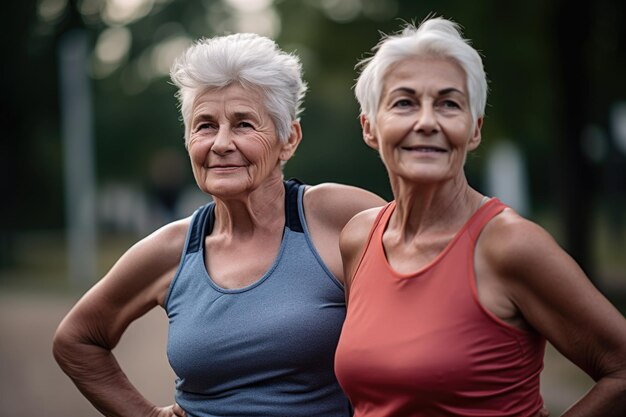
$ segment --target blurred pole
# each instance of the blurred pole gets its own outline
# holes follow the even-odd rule
[[[530,207],[526,166],[523,155],[519,148],[512,142],[508,140],[500,140],[493,146],[487,159],[486,174],[486,182],[487,194],[491,196],[496,197],[519,213],[521,215],[526,217],[530,216]]]
[[[59,45],[59,62],[61,109],[61,120],[64,151],[64,171],[66,218],[68,246],[68,265],[71,284],[75,287],[86,287],[96,276],[96,245],[97,237],[95,207],[95,178],[92,123],[92,113],[90,89],[87,71],[88,56],[87,33],[80,29],[73,29],[62,35]]]
[[[559,107],[561,111],[558,154],[561,162],[560,178],[561,208],[564,218],[565,247],[569,253],[580,265],[591,279],[595,281],[593,259],[591,246],[594,235],[592,229],[592,217],[596,195],[594,172],[588,158],[584,153],[582,144],[584,127],[588,124],[590,109],[589,104],[592,97],[586,51],[592,19],[592,9],[590,0],[581,0],[576,7],[572,7],[571,3],[561,0],[555,10],[554,21],[556,40],[557,78],[561,86]]]

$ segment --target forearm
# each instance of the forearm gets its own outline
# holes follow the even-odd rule
[[[61,368],[71,379],[84,396],[104,415],[108,417],[148,417],[156,415],[157,411],[154,405],[145,399],[130,382],[122,370],[111,351],[102,347],[91,344],[72,343],[55,341],[54,348],[54,356]]]
[[[626,416],[626,377],[605,377],[599,380],[586,395],[564,413],[561,417],[621,417]]]

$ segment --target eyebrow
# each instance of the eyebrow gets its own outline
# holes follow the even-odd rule
[[[234,111],[234,115],[237,120],[246,119],[251,119],[256,120],[256,118],[255,113],[251,112],[239,111],[235,112]]]
[[[398,92],[404,92],[413,95],[416,93],[416,90],[406,87],[399,87],[389,92],[388,94],[390,94]]]
[[[212,114],[206,113],[201,113],[196,116],[192,117],[191,124],[192,126],[197,124],[199,122],[211,121],[215,121],[216,117]],[[257,119],[254,112],[238,111],[233,113],[236,120],[249,119],[255,120]]]
[[[204,113],[205,114],[200,114],[193,117],[191,121],[191,124],[192,126],[198,123],[199,122],[209,121],[213,121],[215,119],[213,115]]]
[[[438,95],[446,95],[452,93],[457,93],[463,95],[465,95],[465,93],[458,89],[453,87],[448,87],[450,88],[445,88],[438,91]],[[408,87],[399,87],[390,92],[390,93],[401,92],[405,92],[409,94],[414,95],[416,94],[416,90],[413,89]]]
[[[446,95],[452,93],[457,93],[463,95],[465,95],[466,94],[462,91],[456,88],[452,87],[448,88],[446,88],[438,91],[439,95]]]

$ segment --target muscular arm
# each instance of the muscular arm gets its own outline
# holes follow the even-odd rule
[[[178,407],[175,412],[173,407],[157,408],[143,397],[129,381],[111,352],[130,323],[164,301],[165,295],[180,259],[189,220],[168,225],[136,244],[124,254],[107,274],[83,296],[62,321],[55,334],[53,345],[54,356],[61,368],[73,381],[86,398],[104,415],[119,417],[166,416],[183,415]]]
[[[481,252],[504,288],[505,294],[528,324],[546,337],[561,353],[591,376],[596,382],[593,388],[563,415],[569,417],[626,416],[626,320],[591,283],[580,268],[542,228],[507,211],[494,219],[485,229],[479,243],[482,247]]]
[[[342,230],[351,218],[360,212],[375,207],[380,207],[386,203],[383,199],[372,193],[356,187],[330,183],[325,183],[307,189],[304,198],[304,207],[309,231],[316,249],[330,270],[341,281],[345,280],[339,247],[339,237]]]

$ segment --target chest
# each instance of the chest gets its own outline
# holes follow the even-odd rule
[[[393,270],[404,274],[416,272],[433,262],[443,252],[453,239],[455,235],[453,233],[422,236],[420,239],[415,238],[408,242],[404,240],[403,236],[393,231],[388,231],[383,234],[382,243],[386,259]]]
[[[204,264],[207,271],[213,282],[221,288],[230,289],[243,288],[252,284],[265,275],[277,258],[280,251],[282,239],[282,233],[274,233],[243,239],[228,239],[218,236],[210,236],[205,238]]]

